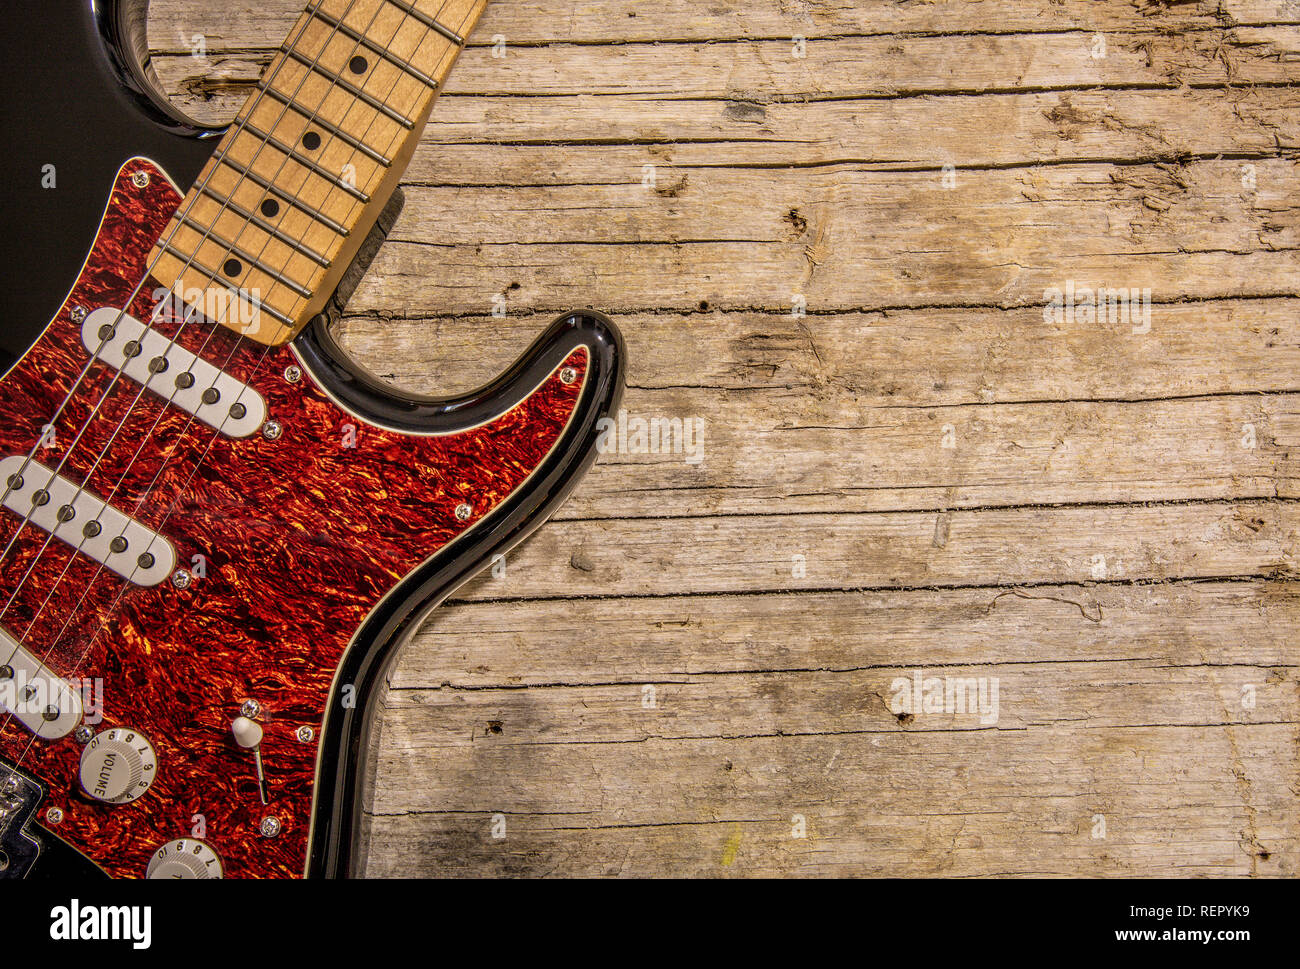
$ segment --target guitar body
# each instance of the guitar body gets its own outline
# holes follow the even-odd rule
[[[184,305],[158,311],[160,286],[148,277],[148,254],[214,146],[210,134],[175,117],[149,86],[136,5],[45,0],[17,19],[4,40],[7,67],[23,84],[25,120],[6,118],[5,138],[24,141],[28,188],[4,205],[5,239],[17,252],[3,267],[11,300],[2,333],[8,371],[0,384],[0,459],[28,456],[159,535],[174,554],[174,572],[152,586],[130,581],[8,507],[0,508],[0,628],[84,700],[81,728],[49,739],[11,715],[0,715],[0,776],[16,776],[40,795],[7,812],[0,796],[0,874],[37,876],[76,868],[138,878],[170,853],[184,853],[209,877],[343,876],[355,868],[365,733],[385,668],[423,613],[546,520],[594,458],[598,421],[618,404],[624,358],[616,329],[598,313],[576,312],[558,319],[511,369],[477,392],[445,400],[402,394],[360,370],[335,345],[321,316],[288,345],[268,349],[214,325],[186,325]],[[253,390],[266,404],[266,424],[242,438],[225,435],[90,357],[81,326],[88,313],[121,309]],[[90,794],[83,762],[108,736],[150,752],[137,798],[108,804]],[[250,712],[260,729],[261,784],[253,751],[237,742],[231,724]],[[38,188],[46,164],[56,166],[56,188]],[[10,479],[8,506],[25,492]]]

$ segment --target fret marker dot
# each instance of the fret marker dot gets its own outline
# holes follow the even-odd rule
[[[302,136],[302,144],[309,150],[315,150],[321,146],[321,137],[318,132],[310,131]]]
[[[232,278],[239,276],[243,270],[242,264],[238,259],[232,258],[226,261],[223,267],[223,272],[228,276]]]
[[[272,218],[279,214],[280,208],[280,204],[274,199],[268,198],[261,203],[260,210],[265,217]]]
[[[352,58],[349,63],[349,68],[352,73],[359,75],[364,73],[368,67],[368,63],[365,57],[358,55]]]

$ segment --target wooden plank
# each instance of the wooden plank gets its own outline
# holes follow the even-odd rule
[[[1135,727],[1115,730],[1057,729],[852,737],[788,737],[512,746],[505,741],[451,749],[408,751],[387,743],[378,769],[367,873],[378,876],[424,872],[443,875],[912,876],[1082,875],[1293,875],[1298,841],[1290,776],[1295,744],[1295,725]],[[804,820],[805,838],[793,837],[797,815]],[[505,838],[492,837],[503,814]]]
[[[1210,395],[1300,392],[1300,299],[1281,298],[1265,300],[1216,300],[1160,306],[1161,324],[1144,335],[1092,324],[1045,322],[1040,307],[906,310],[793,317],[790,312],[640,313],[618,317],[629,347],[629,402],[636,410],[641,393],[682,389],[718,394],[749,393],[758,401],[780,399],[791,417],[855,401],[881,406],[942,408],[962,405],[1072,400],[1120,401]],[[509,317],[397,317],[388,312],[346,317],[337,336],[363,365],[395,384],[431,394],[470,390],[505,369],[553,319],[552,313],[532,313],[509,303]]]
[[[1128,726],[1138,709],[1145,725],[1300,722],[1293,651],[1267,626],[1295,619],[1296,597],[1264,594],[1258,583],[1165,586],[1139,598],[1112,589],[965,590],[907,595],[918,616],[899,617],[899,597],[853,593],[767,596],[750,603],[687,595],[645,605],[645,614],[663,616],[655,644],[643,644],[645,624],[617,620],[628,604],[588,604],[578,613],[600,624],[582,627],[570,616],[551,637],[552,655],[530,670],[516,647],[521,629],[501,629],[542,612],[539,604],[511,603],[498,618],[479,606],[453,611],[432,624],[442,635],[421,635],[419,651],[447,665],[406,671],[389,698],[387,718],[407,752],[474,746],[486,737],[513,745],[640,742],[649,739],[869,734],[907,731],[1018,730],[1063,724],[1099,729]],[[1249,663],[1235,664],[1228,656],[1245,652],[1220,638],[1230,612],[1240,615],[1248,602],[1258,615],[1246,627],[1264,627],[1265,644],[1251,648]],[[615,652],[590,656],[585,667],[575,668],[575,651],[587,643],[594,627]],[[950,693],[913,705],[936,678],[963,681]],[[826,624],[808,624],[809,613],[828,617]],[[1259,662],[1271,650],[1278,666]]]
[[[1286,84],[1292,79],[1299,40],[1291,27],[1251,27],[1170,34],[1136,21],[1131,28],[1100,36],[1081,33],[917,36],[900,43],[895,36],[864,36],[808,41],[796,48],[789,39],[719,43],[587,45],[504,46],[502,58],[482,51],[468,53],[446,84],[448,95],[538,97],[575,96],[669,96],[682,99],[722,99],[753,104],[931,94],[1149,86]],[[272,52],[211,51],[203,57],[182,53],[159,56],[153,63],[163,84],[182,109],[211,118],[230,117],[272,58]]]
[[[1289,431],[1300,412],[1300,398],[1217,398],[1144,404],[1080,404],[908,409],[823,406],[807,417],[773,398],[771,411],[745,393],[719,398],[707,392],[677,391],[638,395],[629,419],[645,421],[665,415],[704,422],[696,446],[700,463],[693,466],[690,446],[681,453],[611,453],[560,518],[655,517],[667,509],[686,514],[947,510],[1005,504],[1043,505],[1162,500],[1175,493],[1181,500],[1300,498],[1300,463]],[[828,468],[826,455],[838,456]]]
[[[1300,178],[1291,159],[1262,159],[1249,166],[1254,189],[1243,183],[1242,163],[1210,160],[1170,166],[1140,165],[1102,171],[1092,165],[1066,165],[1027,172],[988,172],[975,179],[959,171],[950,189],[932,172],[882,172],[857,169],[763,171],[717,168],[689,172],[684,185],[672,192],[651,190],[638,179],[634,185],[435,187],[408,185],[406,207],[389,241],[438,246],[623,243],[692,245],[711,242],[780,243],[797,250],[815,244],[817,232],[828,250],[866,235],[877,247],[896,246],[905,254],[927,245],[951,259],[960,256],[977,265],[980,252],[956,251],[950,241],[960,228],[963,241],[988,246],[992,258],[1017,245],[1036,260],[1024,270],[1080,265],[1081,255],[1102,245],[1131,260],[1159,246],[1171,247],[1179,230],[1186,252],[1215,247],[1242,254],[1256,248],[1281,253],[1295,247],[1300,234],[1293,200]],[[1095,206],[1107,214],[1094,222],[1070,219],[1081,205]],[[1069,223],[1070,249],[1061,252],[1060,234]],[[1022,218],[1026,202],[1037,203],[1033,221]],[[672,173],[656,174],[657,186],[673,182]]]
[[[1171,317],[1146,335],[1078,323],[1059,328],[1034,311],[952,311],[805,318],[711,314],[700,324],[667,314],[619,320],[630,337],[631,385],[623,405],[630,419],[702,420],[700,464],[688,464],[684,452],[606,454],[563,511],[561,518],[618,518],[662,515],[667,494],[674,508],[692,514],[954,509],[992,504],[1148,501],[1175,494],[1183,498],[1296,497],[1298,401],[1269,391],[1294,386],[1300,360],[1294,300],[1208,303],[1165,307]],[[517,320],[440,321],[352,318],[342,337],[367,362],[398,384],[436,394],[467,390],[507,367],[549,319],[533,316]]]
[[[674,595],[658,598],[569,599],[563,605],[535,600],[461,602],[434,614],[403,654],[391,678],[395,702],[417,703],[399,696],[406,691],[442,690],[470,701],[474,691],[541,690],[691,681],[698,676],[738,676],[743,684],[759,674],[826,673],[984,665],[1063,665],[1127,661],[1152,669],[1202,666],[1281,668],[1283,677],[1293,677],[1297,660],[1293,632],[1300,618],[1300,587],[1289,581],[1255,579],[1232,582],[1175,582],[1135,587],[1110,583],[1016,589],[989,587],[897,593],[890,591],[782,592],[770,595]]]
[[[757,515],[565,521],[540,531],[508,559],[504,578],[485,573],[463,587],[459,599],[652,595],[781,591],[803,589],[901,589],[999,585],[1008,586],[1103,580],[1123,582],[1293,574],[1300,523],[1295,502],[1277,500],[1118,506],[1018,507],[932,513],[886,513],[862,515]],[[663,500],[663,513],[692,511]]]
[[[1297,22],[1294,7],[1286,0],[1195,0],[1171,3],[1166,0],[1139,0],[1133,3],[1098,3],[1094,0],[1062,0],[1052,3],[1026,3],[1021,0],[945,0],[939,3],[899,4],[893,0],[819,0],[815,3],[762,0],[700,4],[691,0],[663,0],[651,12],[635,0],[609,0],[577,4],[567,0],[542,0],[525,5],[503,3],[488,6],[474,43],[488,43],[499,32],[513,44],[535,44],[559,41],[601,43],[697,41],[714,42],[767,38],[786,40],[801,30],[806,36],[834,38],[885,35],[1080,31],[1088,34],[1142,25],[1171,32]],[[187,50],[195,33],[203,33],[214,50],[278,47],[302,6],[301,0],[255,0],[215,7],[184,0],[157,0],[150,6],[150,44],[159,50]]]
[[[1253,162],[1254,193],[1244,188],[1241,162],[1207,161],[1171,168],[1154,165],[1118,169],[1076,165],[982,173],[945,192],[938,172],[699,171],[658,177],[674,190],[655,192],[640,185],[592,186],[568,190],[540,189],[411,189],[409,206],[351,303],[353,311],[484,313],[495,296],[508,291],[516,305],[559,311],[598,300],[609,312],[633,312],[649,308],[792,309],[798,294],[817,312],[920,306],[1042,306],[1048,289],[1077,285],[1150,289],[1153,301],[1292,294],[1300,290],[1295,195],[1300,179],[1290,161]],[[1081,221],[1081,206],[1098,214]]]
[[[1297,498],[1300,488],[1294,428],[1300,417],[1300,396],[1200,397],[1173,401],[908,407],[774,390],[767,394],[683,388],[633,392],[625,402],[621,422],[627,433],[611,428],[608,452],[558,516],[563,519],[655,518],[664,515],[712,515],[951,510],[1013,504],[1042,505],[1160,501],[1175,493],[1182,500]],[[650,421],[660,424],[662,439],[657,447],[649,432]]]

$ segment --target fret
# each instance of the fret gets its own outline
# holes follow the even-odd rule
[[[402,10],[408,15],[427,27],[437,32],[456,46],[463,46],[465,42],[464,38],[439,23],[433,18],[416,9],[413,5],[402,0],[384,0],[389,4]]]
[[[438,82],[410,63],[394,55],[388,50],[329,14],[317,9],[310,9],[306,12],[311,16],[322,21],[344,36],[365,47],[388,62],[414,77],[431,89],[438,89]]]
[[[344,90],[376,111],[384,115],[409,131],[414,128],[414,122],[345,79],[326,69],[311,58],[309,58],[284,44],[280,49],[280,53],[289,57]]]
[[[206,240],[214,242],[244,262],[250,267],[255,268],[273,280],[286,286],[304,299],[310,299],[313,294],[310,290],[298,284],[286,275],[270,268],[236,244],[227,240],[216,232],[214,227],[205,226],[183,213],[178,213],[178,222],[199,232]]]
[[[320,127],[353,149],[362,153],[384,168],[391,167],[391,160],[320,117],[319,110],[313,112],[298,104],[290,97],[268,85],[258,85],[261,91],[307,119],[311,127]]]
[[[201,186],[200,191],[247,222],[259,228],[278,241],[326,269],[330,264],[330,260],[298,240],[296,240],[237,203],[209,186]]]
[[[272,183],[255,172],[227,158],[220,158],[221,163],[255,184],[306,214],[328,228],[337,235],[344,237],[350,236],[350,230],[336,221],[320,210],[304,202],[294,194],[276,187]]]
[[[252,305],[260,313],[265,313],[286,326],[293,326],[294,320],[260,300],[249,292],[226,282],[221,278],[220,274],[204,265],[191,255],[181,251],[168,242],[160,240],[157,244],[158,248],[179,260],[189,268],[195,269],[210,280],[211,284],[226,290],[237,298]]]
[[[182,287],[187,299],[212,298],[225,304],[233,293],[241,299],[239,317],[223,315],[222,324],[247,339],[270,346],[283,345],[324,308],[399,180],[445,79],[488,0],[414,0],[310,0],[291,33],[176,213],[153,251],[152,275],[160,286]]]
[[[370,196],[348,182],[335,176],[311,159],[306,157],[271,134],[262,130],[246,119],[237,122],[238,128],[251,134],[258,140],[275,148],[286,155],[293,161],[365,204],[370,201]]]

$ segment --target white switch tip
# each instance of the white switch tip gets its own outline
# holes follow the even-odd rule
[[[237,743],[244,748],[254,748],[259,745],[263,737],[263,730],[260,725],[248,717],[241,716],[232,721],[232,732]]]

